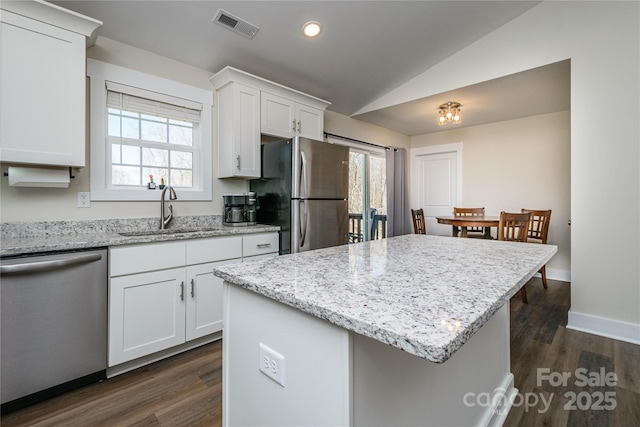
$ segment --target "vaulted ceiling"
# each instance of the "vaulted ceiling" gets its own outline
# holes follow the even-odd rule
[[[214,73],[229,65],[331,102],[330,110],[349,116],[468,45],[537,5],[540,1],[194,1],[184,0],[162,1],[110,1],[76,0],[51,2],[66,8],[103,21],[104,25],[97,31],[99,35],[171,58]],[[569,109],[569,65],[567,61],[403,104],[366,113],[354,117],[409,135],[429,133],[441,130],[436,123],[438,105],[451,99],[463,104],[463,127]],[[219,8],[260,28],[252,40],[212,22]],[[302,24],[310,20],[319,21],[323,27],[320,37],[307,40],[301,33]]]

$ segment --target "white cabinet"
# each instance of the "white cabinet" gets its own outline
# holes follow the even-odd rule
[[[112,278],[109,291],[109,367],[181,344],[185,342],[185,305],[184,300],[185,268],[178,268]]]
[[[324,111],[304,104],[297,103],[288,99],[266,92],[261,92],[261,133],[274,136],[279,136],[285,138],[291,138],[295,136],[300,136],[312,139],[323,140],[323,131]]]
[[[214,333],[222,330],[223,321],[222,304],[222,296],[223,280],[213,275],[213,266],[218,265],[238,262],[238,259],[214,263],[210,263],[187,267],[188,287],[188,292],[186,298],[187,305],[186,314],[186,340],[188,341]]]
[[[260,91],[239,83],[231,83],[218,90],[218,178],[231,177],[260,178]]]
[[[221,331],[223,327],[223,280],[213,275],[213,268],[217,265],[241,262],[244,256],[247,260],[278,256],[279,246],[278,232],[241,235],[122,246],[110,248],[109,325],[108,365],[111,367],[169,349]]]
[[[1,45],[0,106],[3,115],[0,130],[0,159],[4,162],[64,166],[84,167],[86,138],[85,131],[86,37],[91,35],[101,22],[76,14],[72,14],[63,9],[45,2],[2,2],[0,40]]]
[[[255,234],[245,235],[243,238],[243,258],[251,257],[270,254],[278,254],[279,250],[279,233],[264,233],[262,234]]]
[[[110,249],[109,326],[109,366],[113,366],[155,353],[222,330],[222,280],[213,275],[213,266],[220,262],[242,262],[242,236],[233,236],[173,242],[123,246]]]
[[[218,177],[256,178],[261,176],[260,152],[261,134],[289,138],[297,135],[313,139],[323,140],[324,111],[330,103],[231,67],[226,67],[210,78],[216,90],[218,101]]]

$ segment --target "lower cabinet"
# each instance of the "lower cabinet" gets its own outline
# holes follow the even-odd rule
[[[172,269],[112,278],[110,287],[109,334],[109,367],[181,344],[185,342],[185,319],[186,305],[184,301],[186,268]]]
[[[241,261],[238,259],[187,267],[188,289],[186,299],[186,323],[185,328],[187,341],[202,337],[222,330],[223,326],[223,315],[222,296],[223,280],[215,276],[212,270],[214,266],[239,262]]]
[[[222,280],[212,273],[215,265],[243,262],[243,251],[253,259],[278,255],[278,233],[265,233],[256,235],[207,238],[175,242],[140,244],[110,248],[109,325],[108,366],[111,367],[169,349],[223,330]]]

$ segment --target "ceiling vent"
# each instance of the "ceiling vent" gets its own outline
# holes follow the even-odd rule
[[[219,9],[216,15],[213,20],[213,22],[239,34],[251,40],[259,30],[259,28],[250,23],[239,18],[221,9]]]

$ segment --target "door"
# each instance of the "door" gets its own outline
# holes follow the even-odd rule
[[[320,140],[323,138],[324,122],[324,112],[321,110],[301,104],[296,104],[297,131],[300,136],[312,139]]]
[[[349,188],[348,184],[349,166],[349,151],[348,147],[337,145],[305,138],[298,138],[298,143],[294,147],[294,184],[292,194],[292,198],[325,199],[347,199]]]
[[[223,279],[216,277],[213,273],[213,267],[226,264],[238,263],[242,261],[241,259],[234,259],[225,261],[197,265],[187,267],[188,291],[185,291],[186,304],[186,340],[189,341],[213,333],[217,332],[223,329],[223,311],[222,297]]]
[[[261,133],[267,135],[277,136],[285,138],[292,138],[295,134],[295,103],[289,100],[266,92],[261,92]]]
[[[76,252],[63,254],[3,259],[1,268],[0,343],[1,388],[0,393],[4,411],[5,403],[106,369],[107,317],[107,250],[86,252]],[[17,408],[15,403],[7,406]]]
[[[385,158],[382,153],[358,149],[350,148],[349,190],[349,241],[353,243],[384,238],[386,237],[386,224],[387,218],[386,201],[386,167]]]
[[[187,290],[185,286],[185,267],[167,270],[111,278],[109,333],[109,367],[181,344],[185,342],[185,299]]]
[[[310,200],[292,200],[293,220],[292,226],[293,242],[292,252],[300,252],[346,244],[348,240],[348,200]]]
[[[449,236],[451,235],[451,226],[438,224],[436,218],[438,216],[447,216],[452,215],[453,207],[460,204],[460,181],[461,145],[459,151],[457,143],[444,146],[430,147],[411,150],[412,160],[411,166],[413,195],[411,204],[413,209],[424,209],[427,234]]]

